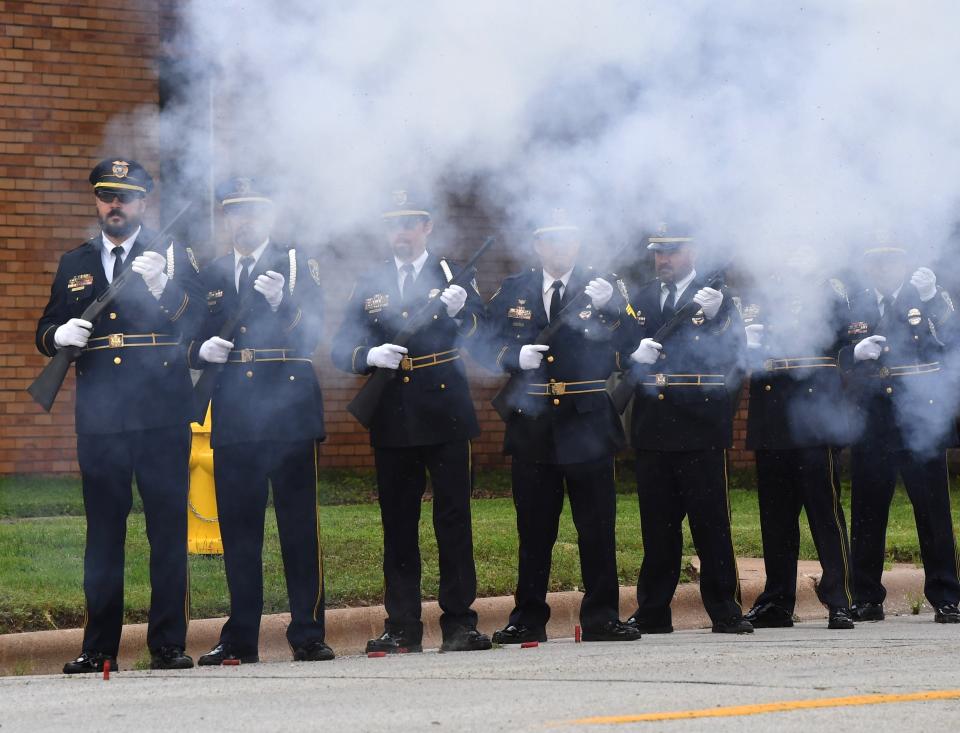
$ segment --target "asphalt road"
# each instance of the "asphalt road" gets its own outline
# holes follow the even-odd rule
[[[891,618],[881,623],[859,624],[855,631],[828,631],[823,622],[803,623],[792,629],[759,631],[752,636],[734,637],[687,630],[627,644],[551,642],[532,649],[504,648],[487,652],[409,655],[376,659],[346,657],[327,663],[278,663],[160,673],[119,671],[107,683],[98,676],[0,677],[0,731],[92,730],[137,731],[203,730],[462,731],[637,731],[743,730],[814,731],[950,730],[960,725],[960,627],[935,624],[930,615]],[[725,717],[663,720],[679,710],[698,715],[725,713]],[[816,707],[796,709],[798,701],[816,701]],[[637,721],[639,715],[653,715],[654,721]],[[763,712],[769,703],[784,711]],[[920,693],[939,692],[938,700]]]

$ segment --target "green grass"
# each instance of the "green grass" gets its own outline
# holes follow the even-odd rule
[[[21,475],[17,476],[0,477],[0,520],[16,518],[66,516],[84,516],[83,504],[79,477]],[[318,489],[318,503],[323,506],[371,503],[376,501],[375,477],[372,470],[323,469],[319,474]],[[474,498],[510,497],[510,475],[507,469],[487,469],[478,471],[475,477]],[[619,494],[632,495],[636,489],[632,465],[624,460],[617,468],[617,489]],[[730,482],[732,488],[751,488],[754,482],[750,472],[736,472],[731,475]],[[135,490],[132,513],[142,513],[142,503]]]
[[[2,520],[0,529],[0,633],[79,626],[83,622],[82,567],[84,520],[80,516]],[[325,555],[328,607],[382,603],[382,533],[376,504],[341,504],[321,508],[321,525]],[[511,595],[515,581],[517,545],[513,504],[508,498],[474,500],[474,534],[479,596]],[[144,621],[150,594],[147,573],[148,550],[141,514],[130,515],[126,559],[126,622]],[[197,618],[227,614],[228,600],[221,558],[195,556],[191,557],[192,615]],[[617,548],[620,583],[633,584],[642,558],[638,507],[635,495],[623,494],[618,497]],[[758,556],[762,554],[755,492],[733,488],[731,498],[735,549],[740,556]],[[887,553],[890,560],[920,562],[911,506],[902,490],[897,492],[890,516]],[[576,537],[568,507],[564,509],[549,590],[571,590],[580,586]],[[273,511],[268,512],[264,555],[265,613],[286,611],[286,594]],[[438,583],[436,546],[429,517],[433,505],[424,503],[420,542],[424,560],[423,588],[425,599],[436,598]],[[804,522],[800,556],[815,559],[815,548]],[[685,530],[685,556],[695,552],[689,533]],[[953,498],[955,524],[960,518],[957,492]]]

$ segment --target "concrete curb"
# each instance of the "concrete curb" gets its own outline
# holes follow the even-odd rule
[[[81,628],[5,635],[0,636],[0,675],[21,674],[59,674],[65,661],[79,654],[82,640]],[[339,655],[363,654],[366,641],[382,633],[385,614],[382,606],[328,610],[326,615],[327,641]],[[923,570],[910,565],[898,565],[884,573],[883,581],[888,593],[884,606],[888,614],[907,614],[923,596]],[[672,605],[674,627],[678,629],[708,628],[710,623],[701,603],[698,583],[692,582],[679,586]],[[551,638],[568,638],[573,636],[582,595],[579,591],[549,593],[548,600],[553,611],[546,631]],[[802,620],[826,619],[826,610],[817,599],[815,591],[821,568],[817,562],[800,562],[798,572],[796,616]],[[266,662],[291,660],[291,653],[285,637],[289,614],[263,616],[260,635],[260,659]],[[511,596],[478,599],[474,605],[479,617],[479,628],[488,634],[504,626],[514,603]],[[195,620],[190,623],[187,642],[188,652],[196,658],[217,643],[223,618]],[[124,626],[118,662],[121,669],[130,669],[145,653],[146,623]],[[762,559],[738,559],[745,611],[761,591],[765,580]],[[441,641],[439,623],[440,609],[435,601],[423,605],[424,646],[437,648]],[[636,608],[635,587],[620,588],[620,615],[626,619]],[[694,557],[693,566],[699,571],[699,561]]]

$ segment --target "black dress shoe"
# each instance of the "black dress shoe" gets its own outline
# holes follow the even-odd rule
[[[744,617],[754,628],[789,628],[794,626],[792,615],[787,609],[772,603],[765,603],[753,606]]]
[[[547,642],[547,636],[544,627],[536,627],[524,625],[515,625],[511,624],[502,629],[494,632],[492,639],[493,643],[502,645],[511,644],[518,644],[532,642]]]
[[[327,661],[335,659],[335,652],[322,640],[314,640],[301,647],[295,648],[293,657],[294,661]]]
[[[885,617],[883,606],[881,603],[875,603],[865,602],[856,604],[853,609],[854,615],[854,620],[866,622],[869,621],[882,621]]]
[[[217,666],[223,664],[224,661],[238,661],[243,664],[258,663],[259,659],[258,654],[238,654],[227,645],[221,643],[216,646],[198,659],[198,666]]]
[[[605,641],[635,641],[641,639],[641,632],[633,625],[616,620],[611,620],[598,627],[584,628],[580,639],[584,642]]]
[[[402,632],[396,632],[386,631],[378,638],[367,641],[366,650],[367,653],[375,652],[396,653],[418,653],[423,651],[422,644],[420,640],[415,641],[404,636]]]
[[[935,608],[935,617],[934,619],[936,623],[960,623],[960,609],[957,604],[946,604],[946,605]]]
[[[850,608],[843,607],[829,608],[829,613],[828,628],[837,630],[848,629],[855,629],[853,614]]]
[[[656,623],[632,616],[625,623],[634,628],[642,634],[664,634],[673,633],[674,629],[672,625],[668,623]]]
[[[151,651],[151,661],[150,668],[156,670],[188,669],[193,668],[194,664],[193,659],[189,656],[185,654],[183,649],[179,647],[160,647],[159,649]]]
[[[492,644],[490,639],[487,635],[483,634],[472,628],[459,630],[445,638],[441,646],[441,651],[447,652],[488,650],[492,648]]]
[[[735,616],[728,619],[714,622],[712,628],[712,633],[737,634],[750,634],[754,632],[754,626],[742,616]]]
[[[107,655],[97,652],[87,651],[83,651],[77,659],[69,661],[64,665],[63,672],[65,674],[98,673],[103,671],[104,663],[109,661],[111,671],[118,671],[116,657],[111,655]]]

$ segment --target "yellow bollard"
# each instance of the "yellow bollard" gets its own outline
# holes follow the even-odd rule
[[[223,547],[218,520],[213,469],[213,451],[210,446],[211,419],[209,407],[203,425],[194,422],[190,424],[193,434],[190,459],[190,478],[188,500],[188,551],[192,554],[223,554]]]

